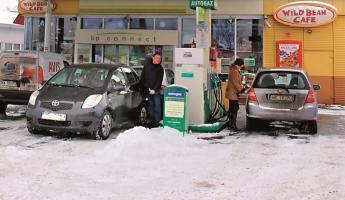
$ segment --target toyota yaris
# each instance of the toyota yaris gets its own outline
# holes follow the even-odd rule
[[[104,64],[81,64],[67,67],[63,69],[45,83],[43,87],[32,94],[29,100],[26,116],[27,120],[27,127],[30,133],[39,133],[43,131],[58,132],[68,132],[85,133],[93,135],[96,139],[107,139],[113,127],[117,127],[129,122],[138,122],[142,124],[146,123],[146,107],[139,83],[139,78],[134,70],[129,67]]]

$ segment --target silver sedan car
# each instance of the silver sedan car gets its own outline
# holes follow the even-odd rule
[[[316,93],[315,91],[320,89],[320,86],[316,85],[312,85],[306,73],[302,69],[292,68],[262,68],[256,74],[252,86],[248,92],[246,107],[247,129],[250,130],[261,130],[269,125],[270,122],[277,121],[286,121],[293,122],[311,134],[317,134],[317,120],[318,106]]]

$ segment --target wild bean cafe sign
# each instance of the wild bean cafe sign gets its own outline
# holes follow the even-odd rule
[[[45,13],[48,5],[48,0],[19,0],[19,7],[20,13],[21,13],[40,14]],[[52,0],[51,1],[51,8],[53,11],[56,7],[56,3]]]
[[[276,9],[275,14],[274,12],[274,17],[277,21],[286,25],[298,27],[314,27],[323,25],[328,24],[332,22],[336,19],[337,15],[337,9],[333,6],[329,4],[321,2],[313,1],[299,1],[286,4]]]

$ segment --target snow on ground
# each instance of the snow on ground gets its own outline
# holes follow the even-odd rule
[[[336,115],[345,115],[345,106],[335,105],[332,105],[328,106],[320,106],[318,110],[318,114]]]
[[[84,137],[64,138],[46,135],[31,135],[27,132],[24,119],[20,118],[0,122],[0,199],[47,199],[51,200],[70,199],[108,199],[131,200],[179,200],[183,199],[194,200],[212,199],[219,200],[236,199],[240,200],[257,199],[287,200],[294,199],[345,199],[345,128],[343,123],[345,110],[332,110],[332,114],[326,113],[329,109],[320,109],[320,134],[313,136],[303,135],[291,137],[291,135],[282,133],[275,136],[270,136],[266,134],[241,132],[221,139],[209,140],[202,140],[197,137],[211,134],[195,133],[184,135],[169,127],[150,129],[137,127],[124,131],[118,135],[114,132],[110,140],[96,141]],[[336,134],[327,134],[335,125]],[[225,135],[229,132],[225,130],[220,135]]]

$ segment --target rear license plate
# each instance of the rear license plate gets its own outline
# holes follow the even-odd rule
[[[270,100],[272,101],[287,102],[293,102],[294,100],[294,96],[292,95],[270,95]]]
[[[66,114],[62,114],[49,112],[43,112],[42,115],[42,119],[50,120],[59,121],[66,121]]]

